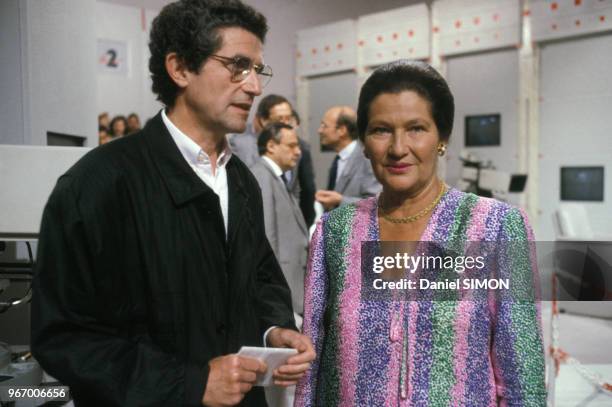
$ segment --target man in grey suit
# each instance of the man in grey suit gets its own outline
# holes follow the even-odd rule
[[[336,207],[354,202],[364,198],[376,195],[381,190],[381,186],[375,178],[369,161],[363,153],[363,147],[357,140],[356,112],[351,108],[346,106],[335,106],[327,110],[322,120],[318,131],[322,145],[332,148],[337,153],[329,173],[327,190],[320,190],[316,192],[315,199],[322,204],[326,211]]]
[[[228,138],[232,151],[250,168],[259,158],[257,143],[257,138],[263,127],[273,122],[279,122],[291,125],[297,132],[300,124],[299,117],[288,100],[282,96],[274,94],[269,94],[260,100],[254,120],[243,134],[230,134]],[[301,152],[301,157],[296,167],[284,174],[288,179],[289,190],[299,201],[299,205],[307,225],[311,225],[315,219],[314,202],[315,187],[314,180],[315,179],[309,144],[298,136]]]
[[[296,199],[289,191],[286,182],[285,173],[297,165],[301,153],[297,135],[292,126],[278,122],[267,125],[258,137],[258,147],[261,157],[250,169],[260,185],[263,200],[265,232],[279,263],[291,290],[292,301],[295,313],[303,314],[304,277],[306,267],[308,240],[308,230]]]

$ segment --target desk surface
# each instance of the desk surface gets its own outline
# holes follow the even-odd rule
[[[555,386],[555,407],[608,407],[612,406],[612,393],[605,392],[596,390],[592,384],[582,377],[578,371],[572,366],[566,365],[562,365]],[[602,376],[605,381],[612,382],[612,364],[592,364],[590,365],[585,365],[589,370]]]

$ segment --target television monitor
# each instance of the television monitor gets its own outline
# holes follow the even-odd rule
[[[592,167],[561,167],[561,201],[603,201],[604,195],[604,166],[594,166]]]
[[[526,185],[527,179],[527,175],[525,174],[513,174],[510,179],[509,192],[518,193],[520,193],[524,191]]]
[[[468,147],[491,146],[497,146],[501,145],[501,118],[500,114],[488,114],[482,115],[465,116],[465,146]]]

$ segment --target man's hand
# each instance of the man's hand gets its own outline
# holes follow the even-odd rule
[[[298,354],[289,358],[285,364],[274,370],[273,375],[275,384],[281,386],[288,387],[296,384],[299,380],[310,367],[310,363],[315,357],[315,352],[312,343],[308,337],[295,331],[282,328],[274,328],[267,336],[268,345],[273,347],[292,348],[297,350]]]
[[[315,193],[315,199],[322,204],[324,208],[328,211],[338,206],[342,202],[343,195],[335,191],[327,190],[320,190]]]
[[[256,380],[257,373],[263,373],[268,369],[264,362],[251,358],[231,354],[215,358],[209,361],[209,375],[205,393],[203,397],[202,404],[206,406],[231,406],[236,405],[241,402],[247,392],[250,391]]]

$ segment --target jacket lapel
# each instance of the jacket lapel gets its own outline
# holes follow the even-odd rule
[[[243,218],[248,211],[249,195],[236,166],[237,157],[233,155],[227,165],[228,193],[228,243],[231,248],[236,235]]]

